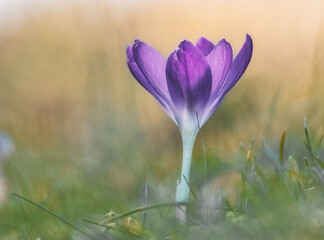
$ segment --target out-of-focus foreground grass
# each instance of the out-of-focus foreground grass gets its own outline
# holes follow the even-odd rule
[[[323,103],[324,69],[324,7],[321,1],[238,1],[216,1],[206,0],[199,3],[192,1],[183,1],[176,3],[169,1],[142,2],[128,7],[102,1],[80,4],[72,3],[35,11],[32,6],[21,17],[21,21],[13,25],[3,25],[0,32],[0,128],[11,134],[16,144],[16,153],[2,168],[9,190],[20,193],[49,208],[69,221],[78,224],[77,220],[84,217],[95,218],[107,213],[111,208],[118,213],[143,204],[145,184],[149,180],[149,199],[155,202],[172,201],[181,166],[181,144],[178,130],[159,105],[133,78],[127,69],[125,52],[126,46],[138,38],[155,47],[166,57],[174,50],[183,38],[194,42],[202,35],[215,42],[224,37],[231,43],[236,54],[244,41],[246,32],[252,36],[254,43],[254,52],[249,68],[237,85],[228,95],[222,105],[202,129],[206,146],[208,171],[207,181],[221,189],[227,189],[234,185],[239,166],[245,165],[245,157],[251,138],[255,137],[255,152],[268,146],[276,153],[282,132],[287,131],[285,160],[290,153],[302,159],[306,151],[303,145],[303,117],[307,117],[314,136],[319,136],[324,117]],[[40,210],[9,195],[0,208],[0,239],[69,239],[73,233],[71,229]],[[193,159],[192,174],[192,185],[202,184],[204,163],[201,144],[197,141]],[[264,218],[265,222],[287,220]]]

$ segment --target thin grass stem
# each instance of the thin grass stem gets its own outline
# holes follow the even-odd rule
[[[32,200],[25,197],[15,192],[10,193],[14,196],[19,198],[25,201],[30,203],[35,206],[46,212],[57,219],[64,223],[68,226],[77,231],[90,238],[91,239],[95,239],[87,233],[80,229],[74,225],[70,223],[66,220],[60,216],[56,214],[47,208],[33,201]]]

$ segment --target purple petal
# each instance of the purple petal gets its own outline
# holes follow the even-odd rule
[[[215,45],[211,42],[205,38],[203,37],[202,37],[197,41],[196,46],[204,55],[205,56],[206,56],[214,49]]]
[[[174,116],[172,104],[170,101],[169,101],[164,100],[168,97],[165,96],[161,96],[160,91],[156,91],[157,86],[155,85],[156,86],[152,85],[156,88],[153,88],[150,81],[148,79],[143,73],[138,66],[135,60],[134,55],[134,51],[135,45],[136,47],[139,42],[140,41],[135,41],[135,44],[132,46],[128,46],[126,52],[127,56],[127,60],[128,66],[131,72],[137,81],[149,92],[155,97],[175,123],[177,124],[177,123]],[[161,80],[167,81],[165,79],[165,75],[164,75]],[[164,67],[163,71],[166,68]]]
[[[205,107],[210,95],[212,84],[212,77],[210,68],[202,52],[195,47],[190,41],[182,41],[179,46],[179,48],[170,55],[167,61],[166,71],[168,87],[172,101],[175,107],[182,109],[187,108],[190,112],[195,113],[197,110],[199,114]]]
[[[171,103],[167,85],[165,73],[166,61],[156,50],[143,42],[137,41],[134,45],[133,49],[133,53],[134,59],[138,67],[147,80],[150,85],[163,100],[169,104]]]
[[[224,39],[220,41],[206,58],[208,63],[209,63],[212,73],[212,77],[213,81],[212,86],[212,91],[211,95],[214,96],[217,94],[223,85],[229,71],[229,69],[231,65],[233,56],[232,55],[232,49],[230,44]]]
[[[137,65],[134,59],[133,54],[133,46],[129,45],[127,48],[126,52],[127,56],[127,63],[130,70],[133,75],[138,82],[149,92],[153,95],[157,95],[155,91],[148,82],[145,77],[140,70]],[[164,103],[162,104],[161,102],[162,106]]]
[[[253,43],[251,38],[247,33],[246,40],[243,46],[231,65],[229,69],[228,74],[221,89],[218,90],[218,92],[214,92],[209,101],[204,114],[201,120],[201,126],[205,123],[212,114],[219,106],[226,94],[235,84],[244,73],[251,59],[253,47]]]
[[[225,95],[237,82],[243,74],[245,71],[250,61],[252,56],[253,46],[252,38],[247,34],[246,36],[246,40],[243,46],[240,51],[235,58],[229,69],[229,73],[225,81],[225,83],[221,91],[224,92],[221,94]]]

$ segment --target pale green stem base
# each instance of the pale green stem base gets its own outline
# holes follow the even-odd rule
[[[194,144],[197,133],[195,131],[194,133],[190,132],[186,133],[182,133],[183,149],[183,159],[181,175],[181,179],[180,181],[178,180],[176,191],[176,202],[188,202],[189,192],[190,191],[188,183],[189,183],[190,174],[190,170],[192,154]],[[180,206],[182,207],[177,207],[176,212],[176,217],[179,221],[186,222],[186,207],[184,206]]]

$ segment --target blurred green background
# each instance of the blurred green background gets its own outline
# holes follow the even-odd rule
[[[207,153],[208,181],[212,182],[220,178],[220,188],[230,186],[233,171],[222,171],[222,165],[246,155],[239,145],[249,146],[250,140],[254,136],[257,149],[264,141],[279,143],[281,132],[286,131],[291,142],[302,142],[304,115],[313,130],[319,130],[323,126],[324,48],[324,3],[320,0],[306,0],[268,1],[264,0],[144,1],[50,1],[30,0],[15,9],[15,3],[1,5],[0,44],[0,128],[11,135],[16,145],[15,155],[1,166],[2,176],[7,185],[7,192],[15,191],[51,209],[73,223],[83,217],[95,217],[103,215],[111,209],[120,212],[143,204],[145,182],[149,180],[154,202],[173,201],[176,181],[180,174],[182,150],[180,135],[177,128],[152,96],[143,89],[131,75],[127,67],[125,48],[137,38],[155,47],[165,58],[174,50],[183,38],[195,42],[201,35],[216,43],[223,38],[230,42],[236,55],[244,42],[246,32],[253,36],[254,50],[250,65],[240,81],[228,95],[222,105],[202,128]],[[69,239],[72,230],[40,210],[8,195],[0,207],[0,239]],[[194,151],[192,173],[193,184],[199,183],[203,175],[203,154],[199,138]]]

